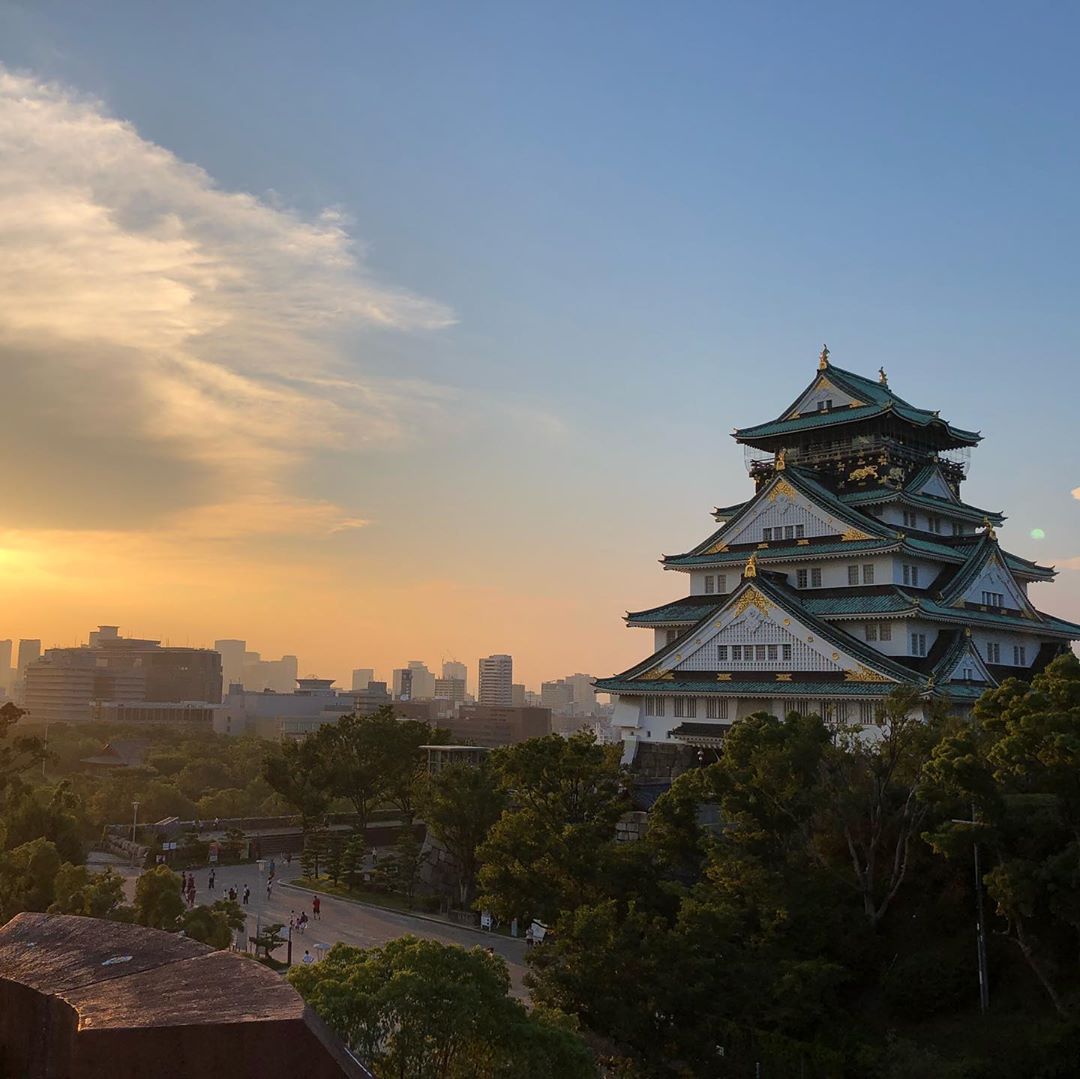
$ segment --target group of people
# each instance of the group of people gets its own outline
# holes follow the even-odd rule
[[[195,906],[196,888],[195,874],[182,869],[181,874],[181,893],[190,908]],[[236,886],[230,886],[225,894],[226,898],[234,902],[241,901],[245,907],[249,904],[250,894],[250,887],[245,885],[241,893]],[[208,891],[212,892],[216,891],[216,870],[211,867],[207,883]]]

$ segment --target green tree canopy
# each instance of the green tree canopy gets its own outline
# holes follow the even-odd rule
[[[545,1009],[531,1015],[509,994],[510,982],[503,960],[477,947],[470,950],[406,936],[379,948],[365,950],[337,943],[321,963],[294,967],[288,978],[301,994],[377,1074],[407,1079],[485,1079],[499,1077],[582,1079],[596,1075],[590,1055],[566,1018]]]

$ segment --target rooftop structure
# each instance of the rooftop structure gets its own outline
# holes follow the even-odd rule
[[[83,722],[91,720],[93,702],[220,702],[222,686],[221,657],[215,650],[161,646],[160,641],[119,637],[115,627],[104,626],[90,634],[90,644],[84,647],[47,649],[43,657],[28,664],[25,671],[25,706],[32,722]]]
[[[0,928],[0,1054],[7,1074],[37,1079],[61,1075],[70,1079],[178,1079],[201,1075],[257,1075],[264,1079],[308,1077],[315,1079],[371,1079],[290,986],[268,968],[232,952],[217,951],[187,938],[142,927],[84,917],[23,913]]]
[[[689,552],[662,558],[663,568],[687,575],[689,595],[658,607],[626,614],[627,625],[653,631],[651,654],[635,667],[595,683],[598,690],[617,695],[613,723],[623,737],[628,760],[643,742],[716,746],[732,723],[754,712],[817,712],[830,721],[874,726],[886,695],[901,686],[913,690],[924,703],[936,697],[963,714],[985,689],[1012,675],[1029,679],[1080,635],[1080,625],[1038,611],[1028,597],[1029,584],[1053,580],[1054,572],[1002,549],[995,530],[1005,516],[970,505],[960,495],[967,463],[956,455],[979,442],[980,434],[951,426],[935,412],[914,407],[891,391],[884,370],[876,381],[832,366],[824,348],[815,378],[775,421],[734,431],[734,438],[758,454],[749,461],[756,492],[749,500],[713,511],[720,526]]]

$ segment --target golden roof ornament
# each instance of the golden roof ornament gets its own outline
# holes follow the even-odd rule
[[[780,449],[776,456],[775,463],[775,471],[779,472],[784,470],[786,466],[786,461],[785,457],[786,453],[785,449]]]
[[[996,533],[989,518],[984,516],[982,524],[984,525],[986,537],[992,540],[996,540]]]
[[[824,370],[828,368],[829,364],[829,351],[826,345],[823,344],[819,359],[819,370]]]
[[[887,374],[883,366],[879,368],[879,383],[884,386],[888,386],[888,379]]]
[[[757,575],[757,554],[755,552],[748,561],[743,574],[744,578],[755,578]]]

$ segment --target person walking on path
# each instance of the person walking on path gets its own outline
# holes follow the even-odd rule
[[[267,880],[266,889],[266,896],[269,901],[271,896],[273,883],[273,878]]]
[[[316,920],[321,920],[321,902],[319,897],[315,896],[312,901],[313,919]]]
[[[311,956],[309,951],[306,949],[302,961],[305,964],[312,964],[315,960],[313,956]]]
[[[250,887],[245,884],[243,892],[243,905],[247,906],[249,902],[250,892]]]
[[[209,874],[208,881],[208,890],[212,891],[215,890],[215,870],[211,869]]]

